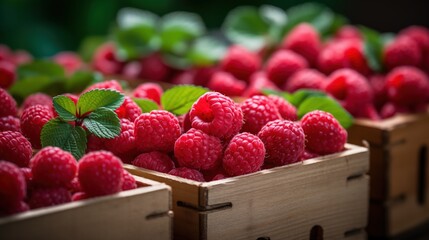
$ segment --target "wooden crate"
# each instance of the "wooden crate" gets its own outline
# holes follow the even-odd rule
[[[370,173],[371,179],[370,194],[371,204],[370,208],[368,233],[372,236],[392,237],[418,226],[429,219],[429,205],[427,201],[429,186],[427,174],[429,168],[427,161],[428,156],[427,147],[429,143],[429,114],[398,116],[390,119],[377,122],[366,120],[358,120],[349,130],[349,143],[360,144],[365,140],[370,147]]]
[[[10,216],[8,217],[0,218],[0,239],[62,239],[60,240],[68,239],[72,240],[83,239],[171,239],[171,221],[172,216],[171,207],[171,188],[167,185],[139,177],[136,177],[139,188],[133,190],[125,191],[112,195],[74,202],[52,207],[44,208]]]
[[[301,163],[264,170],[256,173],[210,182],[202,183],[135,167],[130,165],[125,166],[130,173],[166,183],[172,187],[173,195],[174,226],[173,231],[175,239],[300,239],[321,239],[321,235],[326,239],[366,239],[365,227],[367,222],[368,194],[369,179],[366,174],[368,170],[368,152],[366,148],[351,145],[347,145],[343,152],[307,160]]]

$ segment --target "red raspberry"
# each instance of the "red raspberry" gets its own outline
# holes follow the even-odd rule
[[[426,74],[420,70],[414,67],[408,66],[404,66],[393,69],[386,77],[385,85],[390,102],[391,101],[396,104],[406,106],[413,106],[428,101],[429,84],[429,80]]]
[[[112,139],[104,139],[104,145],[106,148],[106,150],[110,151],[115,154],[121,154],[126,153],[130,151],[135,148],[134,124],[134,123],[130,121],[127,119],[120,119],[121,128],[121,132],[120,135]]]
[[[247,50],[247,49],[239,45],[234,45],[229,47],[228,51],[223,59],[220,64],[222,70],[230,73],[236,78],[244,81],[248,81],[251,75],[255,72],[260,69],[261,65],[261,61],[260,57],[256,54]]]
[[[210,135],[218,137],[222,139],[226,139],[231,137],[238,133],[242,125],[243,119],[243,114],[241,110],[230,98],[215,92],[208,92],[201,96],[193,105],[189,113],[192,127],[200,130]]]
[[[21,65],[26,63],[30,63],[33,59],[32,55],[26,51],[24,50],[19,50],[15,51],[14,55],[12,59],[13,59],[13,63],[16,65]]]
[[[319,34],[313,26],[307,23],[301,23],[292,29],[288,34],[283,41],[282,46],[283,48],[291,50],[300,55],[304,57],[310,65],[314,66],[316,64],[319,53],[321,49],[321,42]]]
[[[87,196],[99,196],[113,194],[119,192],[121,189],[123,181],[123,169],[121,160],[109,152],[105,151],[97,151],[86,154],[82,157],[78,164],[78,178],[83,191],[89,195]]]
[[[187,85],[194,84],[195,73],[196,72],[191,69],[183,71],[180,71],[172,77],[171,81],[171,84],[180,85]]]
[[[355,26],[349,25],[344,25],[346,26],[342,26],[335,34],[335,38],[338,39],[361,39],[362,37],[360,32]]]
[[[29,211],[30,209],[27,203],[26,203],[22,201],[16,203],[12,206],[10,206],[6,209],[1,209],[0,212],[0,216],[4,215],[2,214],[9,215],[24,212]]]
[[[293,74],[285,84],[284,83],[283,89],[287,91],[292,93],[300,89],[309,89],[322,90],[324,87],[325,82],[326,84],[326,76],[320,72],[316,70],[312,69],[303,69]]]
[[[140,98],[146,98],[155,101],[159,105],[161,101],[161,97],[163,93],[163,89],[162,88],[159,84],[155,83],[143,83],[138,86],[138,87],[134,89],[133,93],[133,97]]]
[[[27,167],[29,163],[32,153],[31,143],[19,132],[5,131],[0,132],[0,153],[1,159],[11,162],[21,167]]]
[[[52,97],[46,94],[42,93],[34,93],[36,94],[32,94],[27,97],[22,104],[21,107],[24,111],[26,109],[29,107],[36,105],[41,105],[51,107],[53,107],[53,102]]]
[[[21,131],[20,126],[20,122],[19,118],[12,116],[6,116],[4,117],[0,117],[0,132],[5,131],[14,131],[19,132]]]
[[[0,117],[9,116],[16,116],[17,114],[17,105],[15,99],[5,90],[1,88],[0,89]]]
[[[168,173],[170,171],[175,168],[175,165],[171,158],[166,154],[161,152],[153,151],[155,152],[143,153],[139,155],[132,161],[132,165],[143,168],[147,169],[164,173]]]
[[[315,158],[321,155],[314,153],[307,150],[305,150],[302,154],[300,160],[303,161],[309,159]]]
[[[170,67],[166,65],[161,57],[158,53],[154,53],[140,60],[141,67],[141,71],[139,77],[144,80],[162,81],[166,81],[170,75],[171,71]]]
[[[119,82],[115,80],[110,80],[108,81],[107,81],[96,83],[86,88],[82,93],[82,94],[92,90],[95,89],[111,89],[116,90],[120,92],[123,92],[123,89]]]
[[[27,167],[24,167],[20,168],[20,169],[24,176],[27,183],[27,185],[28,187],[28,183],[32,181],[33,180],[33,176],[31,170],[32,169]]]
[[[305,134],[306,140],[306,148],[310,151],[322,155],[329,154],[337,152],[342,151],[347,140],[347,132],[331,114],[323,111],[316,110],[306,114],[301,120],[301,124]]]
[[[399,66],[419,66],[422,57],[421,54],[420,49],[418,45],[411,37],[405,36],[401,36],[396,38],[384,48],[384,64],[388,69],[392,69]]]
[[[419,26],[411,26],[407,28],[406,28],[399,33],[399,36],[407,36],[413,39],[416,44],[417,42],[417,44],[422,55],[421,63],[420,66],[429,73],[429,29],[425,27]]]
[[[373,97],[373,93],[365,77],[353,70],[349,69],[341,69],[336,71],[329,76],[328,81],[325,87],[325,91],[330,94],[338,100],[344,108],[348,111],[354,116],[359,116],[363,108],[372,102]]]
[[[370,85],[373,90],[374,94],[374,105],[379,109],[386,103],[388,99],[387,92],[385,86],[385,77],[384,75],[376,74],[377,75],[373,75],[368,78],[369,82]]]
[[[195,68],[194,71],[195,73],[193,79],[193,84],[201,86],[207,86],[208,83],[212,77],[213,74],[218,71],[216,67],[198,67],[200,68]]]
[[[168,174],[196,181],[203,182],[205,181],[203,174],[197,170],[184,167],[180,167],[182,168],[176,168],[171,170]]]
[[[82,191],[79,181],[77,177],[77,174],[76,177],[72,179],[72,180],[67,186],[67,187],[71,193],[74,193]]]
[[[104,144],[104,141],[105,139],[97,137],[97,136],[90,134],[87,137],[87,146],[86,153],[94,151],[103,150],[106,148]]]
[[[12,58],[13,54],[9,47],[5,45],[1,44],[0,45],[0,61],[3,60],[8,61]]]
[[[127,96],[126,96],[123,103],[120,107],[115,110],[115,112],[119,118],[123,119],[127,119],[133,122],[134,122],[137,117],[141,115],[142,111],[140,107],[130,98]]]
[[[183,133],[188,131],[188,130],[192,128],[190,119],[189,114],[189,112],[184,115],[178,116],[178,119]]]
[[[78,70],[84,66],[82,59],[76,53],[72,52],[61,52],[53,56],[54,63],[55,62],[61,65],[65,70],[67,74],[71,74]]]
[[[31,195],[28,200],[28,203],[31,209],[35,209],[45,207],[58,205],[66,203],[71,202],[71,195],[69,191],[65,188],[63,187],[57,187],[55,188],[43,188],[35,189],[33,190]]]
[[[275,95],[269,95],[268,97],[274,104],[277,108],[280,114],[283,119],[288,120],[294,121],[297,120],[297,110],[293,105],[288,102],[283,98]]]
[[[20,202],[25,198],[26,192],[26,181],[24,176],[20,169],[15,164],[8,162],[0,160],[0,211],[6,209],[10,208]]]
[[[134,177],[128,172],[125,170],[123,170],[123,180],[121,190],[123,191],[135,189],[137,188],[137,184]]]
[[[191,168],[199,170],[210,170],[214,169],[218,167],[221,161],[222,155],[223,150],[221,142],[219,138],[212,136],[206,134],[200,130],[194,129],[190,129],[188,132],[180,136],[175,143],[174,152],[175,156],[178,161],[180,166],[185,167]]]
[[[135,127],[134,131],[136,140],[136,145],[137,149],[145,152],[152,151],[159,151],[168,152],[172,151],[174,147],[174,143],[181,134],[181,130],[179,122],[177,118],[172,113],[162,110],[155,110],[148,113],[144,113],[139,116],[135,121]]]
[[[261,90],[268,89],[275,90],[279,91],[280,89],[272,82],[268,79],[265,73],[266,72],[257,72],[251,76],[248,88],[243,92],[242,96],[245,97],[251,97],[257,95],[264,95]]]
[[[243,81],[237,79],[232,75],[226,72],[218,72],[214,74],[213,74],[212,78],[208,84],[208,88],[209,88],[214,91],[216,91],[228,96],[241,96],[246,87],[246,83]]]
[[[8,88],[12,86],[16,79],[16,72],[15,65],[14,65],[11,63],[4,61],[0,61],[0,88],[8,89]]]
[[[212,181],[220,180],[228,178],[229,177],[222,173],[218,173],[220,174],[216,174],[211,180]]]
[[[94,54],[92,61],[92,65],[94,69],[106,75],[111,75],[115,74],[120,73],[123,67],[123,63],[119,61],[115,54],[116,48],[115,50],[115,46],[111,43],[106,43],[99,47]]]
[[[255,134],[257,134],[264,125],[269,122],[275,120],[281,119],[281,116],[276,106],[268,97],[264,96],[254,96],[246,100],[241,104],[241,108],[243,112],[244,118],[244,123],[241,132],[249,132]]]
[[[54,117],[51,107],[40,105],[36,105],[28,108],[23,111],[21,118],[21,130],[24,136],[28,138],[34,148],[39,149],[41,148],[41,142],[40,137],[41,131],[44,125],[50,120]]]
[[[72,199],[73,202],[83,200],[90,198],[85,192],[77,192],[73,194]]]
[[[140,62],[136,61],[126,62],[122,70],[122,75],[127,78],[129,78],[130,81],[135,81],[137,80],[142,68]]]
[[[66,187],[72,180],[76,176],[77,170],[77,163],[75,158],[68,152],[61,149],[57,147],[46,147],[37,152],[33,157],[30,162],[30,167],[32,171],[33,180],[40,185],[48,187]]]
[[[306,60],[301,56],[289,50],[279,50],[273,54],[268,61],[265,68],[267,73],[268,78],[273,82],[279,86],[281,86],[288,80],[291,75],[300,70],[307,68],[308,64]]]
[[[258,171],[260,170],[263,164],[266,150],[262,141],[256,136],[252,134],[248,133],[241,133],[234,136],[228,145],[225,151],[223,159],[223,167],[227,173],[231,176],[235,176],[242,175]]]
[[[279,166],[290,164],[300,161],[300,158],[305,148],[305,136],[302,128],[300,125],[288,120],[276,120],[268,123],[262,128],[258,135],[264,144],[267,154],[266,158],[266,162]]]

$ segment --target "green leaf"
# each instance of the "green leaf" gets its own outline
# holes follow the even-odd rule
[[[225,54],[227,48],[224,43],[217,39],[212,37],[207,36],[197,39],[194,43],[187,55],[187,59],[195,66],[206,66],[211,65],[223,58]]]
[[[89,117],[84,118],[83,123],[85,127],[87,127],[88,131],[98,137],[103,138],[107,138],[109,139],[114,138],[120,134],[121,128],[120,121],[115,112],[108,108],[100,107],[87,116]]]
[[[339,122],[344,128],[350,127],[353,123],[353,118],[338,102],[331,98],[327,96],[312,96],[305,99],[299,106],[297,113],[299,118],[301,118],[307,113],[316,110],[320,110],[331,113]]]
[[[78,115],[82,116],[97,109],[102,107],[114,110],[121,106],[124,100],[124,95],[117,91],[108,89],[95,89],[81,95],[77,103]]]
[[[117,21],[118,25],[121,29],[132,28],[138,26],[150,26],[151,28],[155,28],[157,23],[159,19],[159,17],[151,12],[133,8],[123,8],[118,11],[117,17]]]
[[[195,101],[202,95],[208,91],[208,89],[201,87],[190,85],[180,85],[172,88],[168,90],[162,95],[161,99],[161,103],[164,109],[177,115],[181,115],[187,113]]]
[[[19,100],[21,100],[34,93],[41,92],[48,93],[46,94],[56,95],[60,94],[64,92],[63,88],[62,88],[64,84],[65,78],[54,78],[46,76],[33,76],[35,77],[30,77],[17,81],[9,90],[10,93]]]
[[[90,85],[103,81],[103,75],[97,72],[84,71],[80,70],[73,73],[73,75],[65,81],[65,88],[66,92],[80,92]]]
[[[303,89],[299,90],[290,95],[290,96],[287,100],[296,107],[298,108],[307,98],[317,96],[326,96],[326,93],[322,92],[322,91],[306,89]]]
[[[382,57],[384,45],[384,40],[381,34],[377,32],[376,31],[363,26],[361,26],[360,29],[362,34],[364,38],[364,50],[366,58],[370,67],[373,71],[379,72],[383,71]]]
[[[292,96],[292,95],[288,93],[283,91],[279,91],[270,89],[262,89],[262,93],[263,93],[268,96],[269,95],[274,95],[282,97],[288,101],[289,102]]]
[[[45,77],[60,78],[65,76],[65,72],[62,66],[58,64],[51,61],[42,60],[38,60],[30,63],[24,64],[19,66],[17,70],[18,75],[18,79],[22,79],[32,77],[39,77],[43,76]]]
[[[99,36],[89,36],[91,37],[86,37],[81,43],[78,51],[83,60],[90,62],[92,58],[96,49],[104,43],[106,42],[106,41],[105,37]]]
[[[153,101],[148,99],[134,98],[133,100],[141,109],[143,113],[147,113],[152,111],[153,110],[158,110],[159,108],[158,104],[157,103]]]
[[[266,23],[270,26],[268,30],[268,34],[274,41],[275,42],[279,42],[281,41],[283,36],[282,31],[287,22],[287,16],[285,12],[280,8],[274,6],[268,5],[262,5],[259,10],[262,18]]]
[[[81,127],[78,126],[76,127],[66,122],[62,121],[58,118],[56,118],[51,120],[43,126],[41,133],[41,142],[43,147],[50,146],[55,146],[60,148],[71,153],[76,159],[80,159],[85,153],[87,139],[85,130]]]
[[[184,70],[188,69],[193,66],[192,65],[191,61],[185,56],[181,55],[177,55],[170,53],[163,53],[162,56],[163,61],[169,66],[173,67],[174,68]]]
[[[53,98],[53,103],[54,107],[60,118],[64,120],[65,121],[73,121],[77,119],[76,116],[76,106],[74,102],[68,97],[63,95],[61,95]]]

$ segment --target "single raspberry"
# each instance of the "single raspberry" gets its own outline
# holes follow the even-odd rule
[[[41,131],[44,125],[50,120],[54,117],[51,107],[40,105],[34,105],[24,110],[21,116],[21,130],[24,136],[28,138],[34,148],[39,149],[41,148],[41,142],[40,137]]]
[[[411,26],[406,28],[399,33],[399,36],[406,36],[411,38],[417,44],[422,55],[421,64],[420,62],[420,67],[428,72],[429,72],[429,29],[425,27],[421,26]]]
[[[12,58],[13,54],[13,53],[9,47],[5,45],[1,44],[0,45],[0,61],[3,60],[8,61]]]
[[[243,93],[242,96],[245,97],[251,97],[257,95],[264,95],[262,91],[262,90],[267,89],[275,90],[279,91],[280,89],[272,82],[267,77],[265,72],[256,72],[251,76],[249,84],[247,88]]]
[[[228,175],[223,168],[223,167],[221,164],[219,167],[211,170],[201,171],[204,177],[205,181],[211,181],[218,180],[226,178],[228,178]],[[213,178],[217,177],[216,178],[216,179]]]
[[[119,118],[123,119],[127,119],[133,122],[134,122],[137,117],[141,115],[142,111],[141,109],[130,97],[126,96],[123,103],[120,107],[115,110],[115,112]]]
[[[27,167],[24,167],[20,168],[20,169],[24,176],[27,183],[27,184],[31,181],[33,180],[33,176],[31,170],[31,168]]]
[[[218,173],[220,174],[216,174],[211,180],[212,181],[220,180],[228,178],[228,176],[222,173]]]
[[[143,168],[147,169],[164,173],[168,173],[170,171],[175,168],[175,165],[171,158],[166,154],[161,152],[154,151],[147,153],[143,153],[139,155],[132,161],[132,165]]]
[[[31,54],[24,50],[16,50],[12,58],[14,64],[18,66],[26,63],[31,63],[29,62],[33,61],[33,58]]]
[[[228,50],[226,54],[220,64],[222,70],[230,73],[236,78],[244,81],[248,81],[251,75],[255,72],[261,68],[261,61],[260,57],[256,54],[239,45],[232,45]]]
[[[82,157],[78,164],[78,178],[83,191],[90,196],[99,196],[113,194],[119,192],[121,189],[123,181],[123,169],[121,160],[109,152],[105,151],[97,151],[86,154]]]
[[[215,67],[201,67],[193,69],[194,75],[193,80],[193,84],[201,86],[207,86],[208,83],[212,77],[212,75],[218,71],[219,70]]]
[[[242,175],[258,171],[260,170],[263,164],[266,151],[263,142],[256,136],[252,134],[248,133],[241,133],[234,136],[230,142],[225,150],[223,161],[223,167],[226,172],[231,176],[235,176]]]
[[[325,82],[326,84],[326,76],[322,73],[316,70],[312,69],[303,69],[293,74],[285,84],[284,83],[283,89],[287,91],[292,93],[300,89],[309,89],[322,90],[324,87]]]
[[[121,85],[118,81],[114,80],[111,80],[107,81],[96,83],[86,88],[82,93],[82,94],[92,90],[95,89],[111,89],[116,90],[120,92],[123,92],[123,89]]]
[[[121,189],[123,191],[135,189],[137,188],[137,184],[135,179],[128,171],[124,170],[123,171],[123,179]]]
[[[71,74],[80,69],[84,66],[82,59],[76,53],[72,52],[61,52],[53,56],[54,63],[55,62],[61,65],[65,70],[67,74]]]
[[[369,82],[374,94],[374,104],[377,109],[379,109],[386,103],[388,99],[387,92],[385,86],[385,76],[380,74],[377,74],[373,75],[368,78]]]
[[[262,127],[267,123],[271,121],[281,119],[281,116],[276,106],[268,97],[264,96],[254,96],[246,100],[241,104],[241,108],[243,112],[244,118],[244,123],[241,132],[247,132],[257,134]]]
[[[20,122],[19,118],[12,116],[6,116],[4,117],[0,117],[0,132],[5,131],[14,131],[19,132],[21,131],[20,126]]]
[[[203,131],[195,129],[190,129],[189,131],[179,137],[175,143],[174,150],[174,154],[178,161],[180,166],[200,170],[209,170],[217,168],[220,165],[223,151],[222,145],[220,139],[216,137],[205,134]]]
[[[144,113],[139,116],[135,121],[135,125],[134,132],[136,140],[136,145],[137,149],[145,152],[152,151],[158,151],[169,152],[174,149],[174,143],[181,134],[181,130],[179,122],[177,118],[172,113],[162,110],[155,110],[148,113]]]
[[[392,117],[397,114],[403,114],[401,113],[407,114],[412,112],[412,110],[408,107],[401,105],[396,104],[391,102],[386,102],[388,103],[384,104],[380,111],[380,116],[383,120],[384,119]]]
[[[314,153],[307,150],[305,150],[302,154],[300,158],[301,162],[302,161],[318,157],[319,156],[321,155]]]
[[[33,179],[36,183],[42,186],[49,187],[66,187],[72,180],[76,176],[77,170],[77,162],[75,158],[68,152],[61,149],[57,147],[46,147],[37,152],[33,157],[30,162],[30,167],[32,171]]]
[[[268,97],[274,104],[277,108],[281,116],[284,120],[289,120],[293,121],[297,120],[297,109],[290,103],[283,98],[275,95],[269,95]]]
[[[334,97],[340,102],[342,106],[354,116],[358,116],[363,108],[372,102],[373,97],[373,93],[365,77],[355,71],[351,69],[340,69],[331,74],[328,79],[325,89],[326,92]]]
[[[176,168],[171,170],[168,174],[180,177],[200,182],[204,182],[205,180],[203,174],[197,170],[184,167],[180,167],[182,168]]]
[[[5,90],[1,88],[0,89],[0,117],[9,116],[17,116],[17,105],[15,99]]]
[[[106,43],[99,47],[94,54],[92,61],[92,67],[96,70],[106,75],[111,75],[115,74],[120,73],[123,67],[123,63],[118,60],[115,53],[116,50],[114,45],[111,43]]]
[[[133,94],[132,92],[133,97],[140,98],[146,98],[152,100],[158,104],[160,104],[161,100],[161,97],[163,93],[163,89],[162,88],[159,84],[155,83],[143,83],[138,86],[138,87],[134,89]]]
[[[26,203],[22,201],[16,203],[11,206],[8,206],[7,209],[0,209],[0,217],[3,215],[9,215],[18,213],[25,212],[30,210],[30,208],[27,203]]]
[[[138,78],[141,71],[142,66],[141,66],[140,62],[136,61],[126,62],[122,70],[122,75],[127,78],[131,81],[136,81]]]
[[[377,111],[373,103],[371,103],[363,107],[357,116],[357,117],[370,119],[371,120],[376,121],[380,120],[380,116]]]
[[[7,209],[12,207],[23,200],[26,194],[26,181],[24,176],[19,167],[12,163],[5,161],[0,160],[0,210]]]
[[[292,29],[284,39],[282,44],[282,48],[291,50],[300,55],[304,57],[311,66],[314,66],[317,62],[318,56],[321,50],[321,42],[319,34],[313,26],[307,23],[301,23]]]
[[[77,192],[72,195],[72,200],[73,202],[76,201],[84,200],[90,198],[85,192]]]
[[[392,69],[399,66],[419,66],[421,62],[422,57],[419,46],[411,37],[405,36],[399,36],[386,46],[384,50],[384,64],[388,69]]]
[[[53,102],[52,97],[46,94],[42,93],[34,93],[36,94],[32,94],[27,97],[26,98],[20,107],[24,110],[28,108],[29,107],[36,105],[41,105],[51,107],[53,107]]]
[[[71,180],[71,182],[67,185],[67,189],[72,193],[74,193],[82,191],[79,180],[76,174],[76,177]]]
[[[19,132],[8,131],[0,132],[0,153],[1,159],[11,162],[21,167],[27,167],[29,163],[32,153],[31,143]]]
[[[104,145],[106,149],[106,150],[110,151],[115,154],[122,154],[130,151],[135,148],[134,124],[133,122],[132,122],[127,119],[120,119],[121,131],[120,135],[112,139],[104,139]]]
[[[8,89],[8,88],[12,86],[16,79],[16,66],[11,63],[4,61],[0,61],[0,88]]]
[[[207,87],[214,91],[216,91],[228,96],[241,96],[241,95],[244,91],[246,87],[246,83],[244,81],[236,79],[232,74],[225,72],[218,72],[214,74],[213,75]]]
[[[158,53],[154,53],[140,60],[141,67],[141,71],[139,77],[144,80],[162,81],[166,81],[170,75],[171,71],[170,67],[166,65],[161,57]]]
[[[361,39],[362,37],[360,32],[359,29],[352,25],[345,25],[338,29],[338,30],[335,34],[335,38],[338,39]]]
[[[218,137],[222,139],[226,139],[231,137],[238,133],[242,126],[243,118],[243,114],[241,110],[230,98],[215,92],[208,92],[201,96],[193,105],[189,114],[192,125],[192,127],[200,130],[210,135]]]
[[[273,82],[279,86],[282,86],[288,80],[291,75],[300,70],[307,68],[308,64],[306,60],[301,56],[289,50],[279,50],[273,54],[268,61],[265,68],[267,73],[268,78]]]
[[[266,151],[267,155],[265,160],[269,163],[279,166],[290,164],[300,161],[300,158],[305,148],[305,136],[302,128],[300,125],[288,120],[276,120],[268,123],[264,126],[258,134],[258,136],[264,144]]]
[[[191,69],[187,69],[189,70],[180,71],[174,75],[171,79],[170,83],[172,84],[179,85],[187,85],[194,84],[195,74],[197,73]]]
[[[342,151],[347,140],[347,132],[339,123],[333,116],[332,114],[318,110],[315,110],[304,115],[301,121],[302,128],[304,131],[306,139],[306,149],[317,154],[325,155],[337,152]]]
[[[65,188],[63,187],[56,187],[54,188],[41,188],[35,189],[33,190],[31,195],[28,200],[28,203],[31,209],[35,209],[45,207],[58,205],[66,203],[71,202],[71,195],[69,191]]]

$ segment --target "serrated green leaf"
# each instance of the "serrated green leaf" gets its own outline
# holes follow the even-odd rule
[[[152,111],[153,110],[158,110],[159,108],[158,104],[155,102],[149,99],[134,98],[133,100],[141,109],[143,113],[148,113]]]
[[[376,31],[363,26],[361,26],[360,29],[362,34],[364,38],[364,52],[369,65],[372,70],[376,72],[380,72],[383,71],[382,57],[383,53],[384,44],[383,37]]]
[[[43,126],[41,133],[41,142],[43,147],[50,146],[55,146],[60,148],[71,153],[76,159],[80,159],[85,153],[87,139],[85,130],[81,127],[77,126],[77,127],[71,125],[66,122],[62,121],[58,118],[56,118],[51,120]]]
[[[187,113],[190,109],[194,102],[201,96],[208,91],[208,89],[201,87],[190,85],[180,85],[172,88],[168,90],[162,95],[161,99],[161,103],[164,109],[177,115],[181,115]]]
[[[127,60],[139,58],[139,57],[148,55],[149,53],[153,52],[159,48],[159,39],[156,33],[156,29],[149,26],[135,26],[135,27],[123,29],[119,29],[115,32],[114,37],[117,47],[117,55],[120,60]]]
[[[63,95],[61,95],[53,98],[53,104],[55,109],[58,114],[59,117],[65,121],[73,121],[77,119],[76,116],[76,106],[74,102],[68,97]]]
[[[18,75],[18,79],[23,79],[33,77],[39,77],[44,76],[42,77],[60,78],[65,76],[65,72],[63,67],[60,65],[51,61],[42,60],[38,60],[30,63],[24,64],[19,66],[17,70]]]
[[[78,115],[82,116],[102,107],[114,110],[121,106],[125,98],[123,94],[117,91],[109,89],[95,89],[81,95],[77,103]]]
[[[21,100],[34,93],[43,92],[52,95],[56,95],[60,94],[64,92],[63,86],[66,79],[64,78],[53,78],[45,76],[36,76],[30,77],[17,81],[9,90],[9,91],[17,100]]]
[[[137,26],[151,26],[151,28],[155,28],[158,20],[160,20],[158,16],[151,12],[133,8],[123,8],[118,11],[117,18],[117,22],[119,27],[123,29],[136,27]]]
[[[331,113],[339,122],[344,128],[350,127],[353,123],[353,118],[338,102],[331,98],[327,96],[312,96],[305,99],[299,106],[297,113],[299,118],[301,118],[307,113],[316,110],[320,110]]]
[[[219,40],[213,37],[206,36],[198,39],[193,43],[193,45],[187,55],[187,59],[195,66],[206,66],[211,65],[223,58],[225,54],[227,48],[225,44]]]
[[[73,75],[65,81],[65,88],[66,92],[80,92],[90,85],[100,82],[104,80],[103,75],[97,72],[84,71],[80,70],[73,73]]]
[[[102,138],[107,138],[109,139],[117,137],[120,133],[121,129],[120,121],[115,112],[107,108],[102,107],[97,109],[90,114],[82,121],[84,125],[88,130],[90,132],[96,136]]]
[[[89,62],[92,58],[94,55],[95,50],[104,43],[106,42],[106,41],[105,37],[101,36],[89,36],[91,37],[86,37],[81,43],[78,50],[79,54],[82,58],[84,60]]]
[[[302,103],[308,98],[310,97],[321,96],[326,96],[326,93],[322,92],[322,91],[307,89],[303,89],[299,90],[290,95],[289,99],[288,99],[290,103],[294,105],[295,107],[299,108]]]

